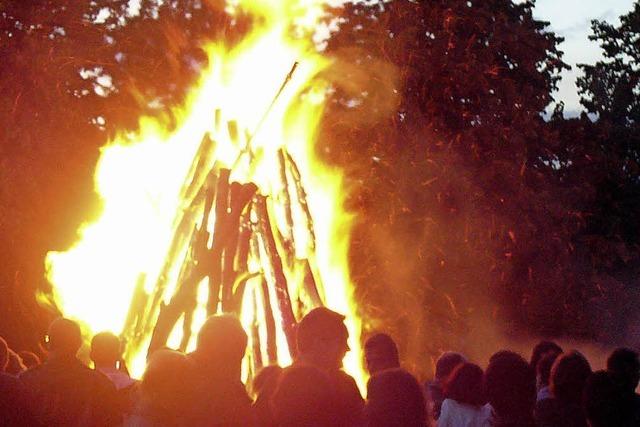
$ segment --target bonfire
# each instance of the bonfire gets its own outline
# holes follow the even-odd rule
[[[230,48],[222,43],[206,46],[210,63],[184,106],[171,112],[172,120],[142,118],[136,134],[122,134],[104,148],[95,174],[96,190],[104,202],[100,217],[79,229],[80,239],[66,252],[50,253],[47,258],[48,278],[53,285],[55,304],[65,315],[79,320],[92,333],[107,329],[121,335],[126,343],[125,357],[134,374],[142,372],[147,352],[165,346],[192,351],[198,330],[208,315],[224,312],[236,312],[248,332],[250,349],[244,368],[247,377],[266,364],[288,364],[295,355],[294,330],[297,321],[312,308],[323,305],[347,315],[352,351],[345,363],[348,371],[360,379],[359,331],[347,261],[351,217],[343,208],[345,191],[341,172],[320,162],[315,151],[316,130],[322,115],[324,97],[332,83],[321,77],[330,64],[308,35],[323,14],[320,2],[284,1],[267,4],[240,2],[234,11],[254,14],[255,26],[242,42]]]

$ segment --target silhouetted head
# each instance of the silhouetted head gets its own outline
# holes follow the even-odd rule
[[[41,363],[40,358],[34,353],[30,351],[21,351],[18,353],[27,369],[30,369],[37,366]]]
[[[284,369],[277,365],[269,365],[271,366],[266,366],[259,370],[252,380],[251,387],[251,391],[255,398],[263,395],[263,394],[268,396],[272,395],[277,385],[279,379]]]
[[[548,386],[552,367],[556,359],[559,357],[560,353],[551,352],[546,354],[541,358],[537,364],[536,369],[536,378],[538,387]]]
[[[536,399],[535,375],[528,362],[518,354],[510,351],[500,351],[492,356],[485,372],[485,388],[488,400],[497,416],[501,419],[517,422],[527,425],[532,420],[534,407]]]
[[[142,378],[140,385],[141,398],[146,408],[153,417],[166,416],[170,418],[162,421],[167,425],[175,425],[175,418],[179,418],[184,411],[189,405],[191,398],[190,390],[192,382],[190,380],[193,374],[193,368],[191,363],[185,355],[177,351],[163,349],[153,352],[149,357],[147,366]]]
[[[338,369],[342,367],[342,360],[349,349],[348,342],[348,332],[344,322],[345,317],[338,313],[323,307],[312,309],[299,323],[297,329],[297,346],[300,358],[304,359],[308,363],[322,369]]]
[[[8,353],[9,348],[4,338],[0,337],[0,372],[4,372],[6,368],[8,361],[9,354]]]
[[[372,427],[425,427],[427,423],[427,411],[422,388],[414,377],[403,369],[392,369],[379,372],[370,378],[367,387],[367,402],[365,412],[367,426]]]
[[[234,316],[230,314],[223,314],[209,317],[205,322],[198,334],[196,352],[201,360],[208,364],[210,368],[226,367],[234,372],[240,369],[241,362],[245,354],[248,338],[239,320]]]
[[[564,403],[578,405],[581,403],[582,394],[586,381],[592,373],[590,365],[586,358],[580,353],[574,350],[560,355],[553,364],[550,377],[550,389],[555,398]]]
[[[26,370],[27,369],[19,355],[15,352],[9,348],[8,353],[8,362],[5,369],[5,372],[12,375],[17,375]]]
[[[77,323],[69,319],[63,318],[58,318],[51,323],[48,332],[48,342],[49,350],[54,354],[58,356],[75,356],[82,344],[82,336],[80,328]]]
[[[457,402],[475,406],[483,406],[486,402],[483,379],[483,371],[479,366],[471,363],[466,363],[458,365],[450,375],[445,385],[444,392],[445,397],[457,401]]]
[[[121,343],[119,338],[114,334],[110,332],[102,332],[97,334],[92,338],[91,345],[91,351],[90,356],[96,367],[114,368],[117,366],[117,362],[121,359]]]
[[[446,381],[451,373],[457,366],[466,362],[466,358],[462,354],[455,352],[444,352],[438,359],[436,363],[435,372],[435,380],[442,383]]]
[[[388,369],[399,368],[400,366],[398,351],[396,344],[389,335],[382,333],[377,333],[368,338],[364,345],[365,361],[368,372],[372,375],[380,371]]]
[[[562,349],[556,342],[543,340],[541,341],[533,348],[530,361],[530,365],[533,370],[536,371],[538,362],[547,354],[551,353],[560,354],[564,351]]]
[[[638,353],[628,348],[618,348],[612,352],[607,361],[607,369],[616,381],[628,392],[634,392],[637,387],[640,380],[640,363]]]
[[[331,427],[339,425],[340,420],[337,413],[334,398],[334,391],[326,374],[318,368],[307,365],[294,365],[283,370],[283,371],[271,400],[274,418],[278,427],[296,427],[300,426],[319,427]]]
[[[612,375],[606,371],[597,371],[588,378],[585,384],[583,395],[583,405],[590,427],[610,427],[628,425],[632,424],[625,424],[623,419],[625,414],[624,399],[622,398],[623,392],[620,384],[616,382]]]

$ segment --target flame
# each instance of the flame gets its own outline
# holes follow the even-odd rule
[[[120,135],[103,148],[95,174],[95,188],[102,201],[103,209],[98,220],[81,226],[79,239],[67,252],[50,252],[46,259],[47,278],[53,285],[53,300],[65,316],[79,320],[92,333],[105,330],[122,333],[138,283],[142,283],[145,294],[150,294],[158,280],[181,215],[193,199],[185,185],[193,176],[193,166],[206,135],[214,141],[213,151],[203,158],[206,170],[217,164],[232,168],[231,180],[243,183],[254,182],[262,194],[273,195],[282,190],[277,160],[278,150],[284,146],[296,161],[308,198],[308,207],[313,219],[315,243],[301,223],[302,212],[294,209],[296,257],[305,258],[314,250],[317,273],[323,284],[324,301],[328,307],[347,315],[351,351],[345,360],[345,368],[363,385],[359,339],[360,326],[352,296],[352,285],[347,262],[351,217],[343,208],[345,193],[341,171],[325,166],[313,152],[316,133],[323,109],[324,96],[330,84],[317,76],[332,64],[317,52],[308,37],[299,37],[300,32],[311,31],[323,12],[323,4],[317,0],[293,0],[274,2],[248,0],[229,3],[228,10],[233,13],[250,13],[258,19],[251,33],[234,48],[217,43],[206,46],[209,64],[183,107],[171,112],[179,125],[171,127],[160,119],[141,118],[137,133]],[[264,315],[265,307],[260,304],[260,286],[249,286],[243,297],[242,323],[249,328],[254,317]],[[198,285],[198,304],[192,325],[193,336],[206,319],[207,279]],[[147,335],[141,344],[127,354],[133,373],[139,375],[144,368],[144,345],[150,340]],[[278,362],[285,365],[290,361],[282,330],[278,328]],[[176,285],[178,268],[171,268],[163,296],[168,301]],[[272,105],[275,94],[294,63],[299,63],[288,83]],[[176,346],[180,343],[183,328],[178,323],[169,338],[169,345]],[[288,272],[290,292],[295,293],[300,281],[295,272]],[[254,260],[250,268],[257,271],[264,267]],[[265,333],[263,325],[258,328],[258,336]],[[249,151],[257,155],[247,161]],[[276,222],[282,222],[281,214],[276,214]],[[274,314],[280,315],[275,303]]]

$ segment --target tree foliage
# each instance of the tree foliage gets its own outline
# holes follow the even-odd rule
[[[180,103],[207,59],[201,50],[204,40],[224,37],[231,42],[242,33],[246,20],[239,18],[233,28],[221,2],[189,0],[166,2],[148,1],[140,11],[131,10],[127,1],[26,0],[2,3],[0,21],[0,91],[0,116],[7,125],[0,128],[0,230],[3,264],[0,270],[0,283],[12,297],[1,299],[0,309],[11,322],[3,323],[0,333],[19,343],[26,330],[42,329],[42,318],[39,329],[29,324],[38,312],[33,296],[35,288],[44,286],[44,257],[48,250],[64,249],[77,238],[76,231],[81,223],[89,220],[101,209],[93,190],[93,175],[100,147],[116,134],[136,127],[141,115],[165,116],[170,121],[170,107]]]
[[[331,142],[330,157],[349,171],[355,185],[353,205],[362,220],[355,232],[352,261],[365,318],[382,319],[378,327],[386,327],[403,337],[404,351],[423,368],[430,362],[425,359],[445,348],[464,348],[481,352],[487,347],[486,337],[496,322],[508,322],[512,329],[532,327],[525,320],[539,305],[532,307],[538,294],[551,293],[559,278],[555,263],[563,263],[558,253],[566,250],[566,231],[553,225],[564,215],[546,178],[547,168],[543,159],[552,155],[545,143],[552,135],[540,115],[551,101],[559,71],[566,67],[557,46],[561,40],[532,16],[533,3],[498,1],[443,1],[421,2],[398,1],[370,6],[356,4],[348,6],[347,19],[327,49],[340,60],[341,72],[349,82],[359,81],[358,91],[339,90],[327,113],[324,138]]]
[[[640,34],[640,3],[635,2],[632,11],[620,18],[621,24],[617,27],[610,23],[596,20],[592,22],[593,33],[588,39],[598,42],[602,50],[604,59],[592,65],[584,64],[580,66],[584,72],[584,76],[578,79],[582,103],[589,113],[593,113],[604,119],[613,121],[617,124],[638,124],[640,117],[640,97],[638,96],[640,88],[640,47],[638,38]]]

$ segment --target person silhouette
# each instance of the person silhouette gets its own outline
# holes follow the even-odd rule
[[[345,426],[357,426],[362,424],[363,418],[364,402],[354,379],[342,370],[342,361],[349,349],[348,342],[348,331],[344,323],[345,316],[323,307],[319,307],[312,310],[303,317],[297,326],[296,337],[298,354],[293,366],[307,365],[315,367],[326,374],[330,382],[336,402],[336,407]]]
[[[416,379],[403,369],[388,369],[379,372],[371,377],[367,385],[367,401],[365,411],[365,426],[370,427],[428,427],[428,415],[422,388]]]
[[[483,371],[479,366],[467,362],[455,368],[445,385],[444,395],[445,399],[442,404],[440,416],[438,420],[438,427],[487,427],[490,425],[491,411],[487,404],[483,381]]]
[[[124,427],[185,427],[195,425],[190,417],[189,409],[193,401],[192,377],[194,373],[193,362],[185,355],[177,351],[162,348],[155,351],[148,357],[148,363],[140,383],[137,388],[138,399],[131,415],[125,419]]]
[[[276,425],[271,408],[271,399],[274,394],[283,370],[279,365],[268,365],[259,370],[252,380],[251,390],[255,400],[252,407],[253,412],[257,427],[273,427]]]
[[[340,427],[347,426],[348,420],[342,419],[331,382],[326,373],[311,365],[294,365],[283,370],[271,400],[271,406],[273,410],[274,425],[278,427]]]
[[[195,374],[193,385],[195,398],[193,410],[194,418],[193,425],[246,427],[254,424],[251,408],[252,402],[241,379],[241,368],[247,345],[247,335],[238,319],[230,314],[213,315],[207,319],[198,334],[196,348],[194,352],[189,355],[194,364]]]
[[[370,337],[365,341],[364,348],[366,368],[370,375],[373,375],[383,370],[390,369],[399,368],[400,364],[397,346],[393,339],[389,335],[382,333],[376,333]]]
[[[518,354],[511,351],[503,350],[492,355],[484,375],[485,390],[493,412],[492,427],[531,427],[535,426],[533,414],[536,398],[536,391],[535,374],[527,361]]]
[[[6,369],[9,359],[9,347],[4,339],[0,336],[0,424],[4,426],[11,427],[35,424],[31,408],[29,397],[22,383],[14,376],[7,373]]]
[[[124,367],[122,359],[120,339],[114,334],[110,332],[102,332],[95,335],[91,342],[91,348],[90,357],[94,364],[95,369],[104,374],[113,383],[117,390],[127,389],[137,382],[132,379]]]
[[[34,411],[39,424],[50,426],[105,426],[118,425],[121,420],[115,387],[104,375],[87,367],[77,359],[76,355],[82,344],[82,337],[79,325],[74,321],[64,318],[58,318],[51,323],[48,332],[49,357],[46,362],[21,374],[20,379],[33,397]]]
[[[607,370],[610,374],[612,379],[620,386],[623,391],[622,399],[625,401],[625,410],[629,419],[633,420],[636,425],[640,425],[640,397],[635,391],[640,381],[640,361],[638,353],[628,348],[618,348],[611,353],[607,360]]]
[[[583,390],[586,382],[592,373],[590,365],[586,358],[580,353],[576,351],[570,351],[560,355],[554,362],[550,376],[550,389],[552,398],[539,401],[536,405],[535,413],[538,424],[551,427],[587,427],[587,421],[583,406]]]
[[[461,354],[456,352],[448,351],[440,355],[436,362],[435,371],[435,378],[431,381],[425,383],[426,398],[430,413],[434,420],[438,420],[440,415],[442,405],[444,398],[444,386],[453,370],[458,366],[466,362],[466,358]]]

